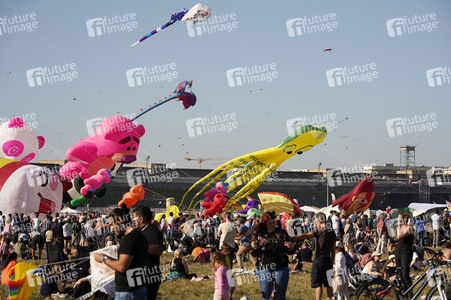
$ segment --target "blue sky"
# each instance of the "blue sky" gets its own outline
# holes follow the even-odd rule
[[[435,81],[435,87],[428,86],[426,70],[451,67],[450,50],[451,6],[449,1],[304,1],[203,1],[212,8],[212,14],[229,20],[207,26],[235,26],[234,30],[190,36],[186,22],[179,22],[132,48],[131,44],[150,31],[168,21],[170,14],[195,5],[195,1],[0,1],[0,16],[4,21],[34,13],[37,29],[7,34],[3,26],[0,38],[0,79],[1,119],[35,114],[36,133],[47,139],[36,160],[63,159],[66,150],[88,134],[87,122],[95,118],[134,113],[171,93],[179,81],[194,79],[193,90],[198,97],[196,106],[183,111],[180,103],[170,102],[150,112],[137,121],[146,128],[136,162],[143,162],[149,154],[151,162],[175,163],[179,167],[197,167],[197,163],[184,161],[184,157],[231,158],[280,144],[288,134],[286,121],[294,118],[334,116],[335,125],[323,143],[301,156],[294,157],[281,166],[281,170],[316,168],[321,161],[323,167],[340,167],[367,164],[399,163],[399,146],[417,145],[416,165],[449,165],[450,133],[451,83]],[[74,63],[78,77],[71,82],[62,82],[30,87],[26,73],[30,69],[65,65]],[[236,128],[230,132],[206,133],[190,137],[186,122],[196,118],[219,116],[236,113]],[[128,69],[175,64],[176,79],[131,87],[126,75]],[[136,29],[90,37],[86,21],[101,17],[127,16],[135,13]],[[332,69],[373,64],[377,75],[374,80],[331,86],[325,72]],[[276,79],[230,86],[225,72],[231,69],[267,65],[275,62]],[[394,37],[389,36],[386,21],[398,18],[431,15],[435,14],[436,29],[409,34],[404,32]],[[287,21],[328,15],[335,14],[336,28],[329,32],[324,31],[307,34],[298,24],[287,28]],[[435,114],[436,126],[429,132],[408,133],[404,127],[395,127],[393,119],[426,115]],[[204,164],[205,168],[217,166],[221,161],[213,160]],[[391,138],[387,123],[392,124]],[[296,35],[289,37],[290,27]],[[402,30],[393,25],[392,30]]]

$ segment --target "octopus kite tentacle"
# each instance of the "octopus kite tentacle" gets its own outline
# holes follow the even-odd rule
[[[316,145],[322,142],[328,134],[324,127],[317,127],[309,125],[305,125],[297,129],[291,134],[278,146],[246,154],[231,160],[223,164],[195,183],[185,194],[179,207],[181,206],[186,196],[197,186],[207,180],[209,180],[197,194],[192,199],[188,209],[191,207],[195,199],[212,184],[229,171],[240,166],[243,168],[234,172],[225,182],[227,186],[227,194],[231,192],[238,187],[244,185],[234,196],[230,198],[225,208],[227,209],[234,204],[254,191],[286,160],[297,154],[301,154],[312,149]]]
[[[206,184],[205,184],[203,188],[193,197],[188,209],[188,211],[191,206],[193,201],[214,182],[216,181],[230,170],[231,170],[243,164],[243,163],[247,163],[244,159],[245,156],[241,156],[222,165],[208,174],[203,178],[197,182],[187,191],[183,197],[179,206],[180,208],[187,194],[194,188],[205,180],[214,175],[216,175]]]
[[[231,207],[230,206],[234,204],[239,200],[249,195],[250,194],[260,186],[277,168],[279,166],[275,164],[272,164],[272,165],[250,181],[231,198],[229,200],[224,210],[226,210]]]

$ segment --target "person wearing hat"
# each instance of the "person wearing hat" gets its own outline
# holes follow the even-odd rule
[[[346,299],[350,299],[348,288],[349,281],[348,278],[346,262],[345,252],[343,243],[341,241],[337,241],[335,247],[335,258],[334,265],[335,275],[333,281],[333,289],[337,296],[337,300]]]
[[[396,267],[395,256],[394,254],[390,254],[388,258],[386,263],[383,268],[382,271],[383,274],[385,279],[388,280],[392,281],[396,279]]]
[[[382,271],[381,273],[382,268],[380,262],[380,258],[382,254],[376,251],[374,251],[371,255],[371,259],[369,260],[365,266],[362,271],[362,274],[365,274],[373,276],[383,276]]]

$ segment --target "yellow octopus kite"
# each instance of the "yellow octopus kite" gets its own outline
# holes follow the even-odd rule
[[[246,154],[231,160],[223,164],[198,181],[187,191],[183,197],[179,207],[181,206],[187,194],[206,179],[213,177],[193,198],[187,210],[188,211],[197,197],[211,185],[229,171],[239,167],[242,167],[233,173],[224,183],[227,194],[239,186],[245,184],[234,196],[230,198],[225,207],[224,212],[241,199],[249,195],[261,185],[278,167],[282,163],[296,154],[301,154],[311,149],[325,139],[327,132],[324,127],[316,127],[309,125],[304,125],[296,130],[290,135],[278,146]]]

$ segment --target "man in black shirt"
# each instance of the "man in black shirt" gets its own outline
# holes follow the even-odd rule
[[[140,206],[133,210],[132,217],[133,222],[135,222],[136,226],[140,229],[146,238],[148,243],[148,250],[144,261],[148,269],[149,282],[146,286],[147,292],[147,300],[155,300],[158,292],[161,281],[160,258],[164,250],[163,241],[163,236],[158,226],[158,223],[153,222],[153,215],[149,208],[145,206]]]
[[[333,269],[333,264],[335,256],[335,247],[336,235],[330,223],[327,227],[325,214],[320,212],[314,215],[314,220],[316,227],[312,232],[295,236],[293,239],[298,239],[302,240],[315,238],[315,256],[312,267],[311,280],[311,287],[316,289],[315,293],[317,300],[320,300],[322,296],[322,286],[326,287],[327,295],[327,300],[332,299],[333,293],[332,287],[328,284],[327,271]]]
[[[109,214],[109,223],[120,240],[120,245],[118,253],[118,259],[116,260],[99,253],[94,253],[94,259],[98,262],[102,262],[115,271],[115,276],[116,294],[115,299],[128,299],[139,300],[146,299],[147,295],[146,289],[144,285],[146,281],[144,270],[145,264],[142,258],[146,256],[148,247],[146,238],[138,228],[134,228],[129,213],[129,209],[125,208],[116,208]]]

